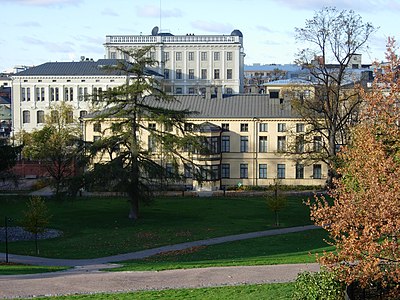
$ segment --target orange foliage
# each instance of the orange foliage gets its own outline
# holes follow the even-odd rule
[[[352,143],[344,148],[339,155],[341,166],[338,171],[341,176],[335,183],[335,188],[330,191],[330,195],[333,199],[333,206],[324,197],[318,198],[311,206],[311,216],[315,223],[323,227],[328,231],[337,250],[335,253],[324,254],[318,261],[329,269],[337,271],[339,278],[349,284],[356,281],[364,287],[372,283],[379,283],[383,285],[400,282],[400,250],[399,246],[400,218],[400,118],[400,61],[395,52],[395,43],[394,39],[389,39],[387,50],[387,64],[379,66],[373,86],[371,90],[361,92],[365,101],[362,122],[352,130]],[[399,292],[400,287],[394,289]]]

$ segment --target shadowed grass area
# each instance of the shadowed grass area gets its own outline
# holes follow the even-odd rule
[[[66,299],[77,300],[81,299],[90,300],[106,300],[117,299],[121,300],[134,299],[148,300],[159,299],[167,300],[172,299],[202,299],[200,300],[217,299],[243,300],[252,299],[266,299],[283,300],[290,299],[294,289],[294,283],[286,283],[282,284],[271,284],[249,285],[218,287],[207,288],[189,289],[166,290],[156,291],[143,291],[131,293],[105,294],[83,295],[37,298],[34,299],[51,299],[68,300]]]
[[[35,266],[16,264],[12,264],[0,263],[0,275],[13,275],[30,274],[43,273],[60,271],[68,269],[67,267],[59,267]]]
[[[135,222],[128,219],[129,204],[125,198],[82,198],[72,201],[62,201],[48,200],[47,204],[52,218],[49,227],[63,231],[63,236],[55,239],[39,241],[39,245],[41,256],[59,258],[92,258],[124,253],[173,244],[234,234],[272,229],[275,228],[273,213],[268,209],[264,197],[232,198],[223,198],[159,197],[151,206],[142,206],[141,219]],[[282,227],[290,227],[311,224],[309,217],[309,209],[303,203],[304,197],[290,196],[288,200],[288,205],[280,214],[280,223]],[[25,208],[27,197],[0,196],[0,220],[4,220],[5,216],[12,218],[11,226],[19,225]],[[34,241],[9,242],[9,253],[29,255],[35,255]],[[0,243],[0,249],[4,247],[4,243]]]
[[[141,260],[133,260],[128,262],[124,262],[124,266],[116,269],[111,269],[108,271],[124,271],[157,270],[191,268],[218,266],[232,266],[278,264],[305,263],[310,263],[316,261],[315,253],[321,253],[324,251],[333,251],[334,247],[329,247],[324,240],[327,238],[327,233],[323,229],[303,232],[258,238],[208,246],[195,247],[179,251],[173,251],[164,253]]]

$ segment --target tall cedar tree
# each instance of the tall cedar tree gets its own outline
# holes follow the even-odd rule
[[[45,124],[42,129],[33,131],[32,133],[24,133],[23,138],[24,144],[23,155],[31,159],[41,161],[46,167],[48,173],[52,179],[52,184],[54,188],[57,198],[65,187],[66,181],[75,174],[75,161],[80,158],[81,148],[80,138],[81,132],[79,125],[73,119],[73,112],[72,107],[64,103],[59,105],[52,107],[50,114],[45,116]]]
[[[316,224],[325,228],[329,233],[336,248],[336,252],[325,254],[319,261],[329,269],[337,271],[339,278],[347,283],[358,282],[363,287],[377,283],[383,286],[394,283],[393,292],[399,296],[400,290],[400,250],[399,246],[400,218],[400,131],[399,123],[400,113],[399,99],[400,93],[400,60],[394,51],[395,47],[394,39],[389,39],[387,54],[388,63],[378,66],[375,80],[371,92],[360,91],[366,102],[360,124],[352,132],[352,142],[340,152],[341,166],[338,171],[342,178],[337,180],[335,189],[330,192],[333,202],[332,206],[323,198],[318,199],[312,206],[311,215]]]
[[[182,178],[177,169],[182,161],[191,164],[187,157],[182,157],[182,150],[187,144],[195,148],[201,145],[198,140],[191,132],[184,131],[185,119],[190,113],[186,110],[180,111],[166,108],[176,99],[162,90],[159,80],[148,70],[156,64],[149,54],[152,47],[144,47],[133,51],[120,50],[129,60],[118,61],[117,65],[111,68],[109,72],[116,72],[126,76],[126,83],[116,88],[103,92],[101,97],[106,109],[96,113],[90,122],[104,126],[101,131],[103,134],[100,140],[94,142],[90,150],[93,161],[97,162],[88,174],[91,179],[86,181],[99,186],[111,186],[115,190],[127,193],[130,204],[129,218],[135,220],[139,218],[139,202],[151,200],[152,196],[152,186],[170,178],[177,179]],[[153,147],[144,147],[142,137],[145,132],[149,133],[149,144]],[[166,169],[166,162],[174,166],[175,172]],[[157,126],[149,126],[146,120]]]
[[[347,89],[344,84],[354,80],[350,75],[348,67],[352,64],[351,59],[366,46],[368,39],[375,29],[370,23],[364,23],[359,15],[350,10],[339,11],[335,8],[326,7],[316,13],[312,19],[306,21],[305,28],[296,28],[296,40],[310,44],[310,48],[301,50],[298,54],[297,63],[310,71],[311,77],[310,83],[315,87],[315,94],[310,97],[294,97],[292,104],[295,109],[307,123],[312,125],[310,130],[305,134],[311,137],[304,140],[312,140],[312,136],[317,135],[324,137],[326,141],[321,152],[313,154],[315,159],[324,161],[328,164],[327,185],[332,186],[332,180],[336,175],[334,163],[338,149],[337,145],[346,144],[348,140],[349,127],[357,116],[361,100],[356,89]]]

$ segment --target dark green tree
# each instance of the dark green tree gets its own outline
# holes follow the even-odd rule
[[[105,107],[102,111],[95,113],[93,118],[88,121],[94,124],[97,122],[103,134],[100,140],[94,142],[90,150],[91,157],[95,163],[93,169],[87,173],[89,179],[85,180],[88,184],[107,185],[116,190],[127,194],[130,202],[129,218],[135,220],[139,218],[139,205],[141,201],[151,200],[153,187],[167,180],[175,180],[183,177],[178,171],[178,167],[183,162],[190,163],[189,158],[182,155],[182,149],[189,146],[195,148],[201,144],[194,134],[185,130],[185,118],[191,113],[187,110],[178,110],[171,108],[176,101],[174,97],[165,93],[162,88],[156,74],[149,69],[157,63],[148,55],[151,48],[145,47],[132,51],[120,50],[129,60],[118,61],[117,65],[109,69],[110,72],[126,76],[126,83],[120,86],[103,92],[100,97]],[[144,146],[143,137],[148,135],[148,147]],[[170,168],[166,169],[166,162],[176,170],[172,173]],[[158,126],[149,126],[149,121]],[[162,160],[156,155],[162,153]]]
[[[279,181],[280,180],[274,180],[274,184],[272,186],[272,193],[271,195],[268,191],[266,195],[266,200],[268,208],[274,213],[275,219],[275,225],[279,227],[279,212],[284,209],[287,205],[287,200],[285,196],[281,194],[281,185]]]

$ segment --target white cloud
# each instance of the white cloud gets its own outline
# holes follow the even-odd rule
[[[270,33],[274,33],[274,31],[267,27],[262,25],[257,25],[256,28],[258,31],[262,31]]]
[[[102,15],[117,17],[121,16],[120,15],[112,9],[108,8],[102,11]]]
[[[28,21],[24,22],[16,24],[16,26],[23,27],[41,27],[41,24],[35,21]]]
[[[213,32],[221,34],[222,33],[230,33],[234,28],[235,27],[230,24],[226,24],[215,22],[211,22],[198,20],[196,21],[191,22],[192,27],[196,29],[203,30],[209,32]]]
[[[7,2],[15,4],[15,3],[25,5],[41,6],[58,5],[67,4],[76,5],[83,2],[83,0],[0,0],[2,2]]]
[[[400,10],[400,3],[396,0],[382,0],[378,1],[374,0],[289,0],[272,0],[282,5],[289,7],[293,9],[314,10],[319,10],[325,7],[335,7],[340,10],[344,9],[349,10],[353,10],[356,12],[370,12],[378,10],[380,11],[393,10]]]

